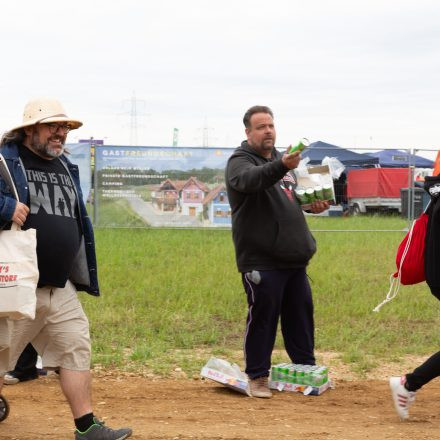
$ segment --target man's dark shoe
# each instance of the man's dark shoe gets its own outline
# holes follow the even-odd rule
[[[7,385],[13,385],[18,383],[36,379],[39,377],[38,372],[34,375],[30,376],[25,376],[17,374],[13,371],[10,371],[5,374],[4,379],[4,384]]]
[[[94,418],[95,423],[85,432],[75,431],[75,440],[122,440],[127,438],[131,436],[132,432],[131,428],[123,428],[115,430],[108,427],[104,426],[104,422],[99,421],[97,418]]]

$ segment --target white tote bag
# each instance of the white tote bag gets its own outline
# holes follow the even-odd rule
[[[34,319],[36,306],[36,291],[39,275],[37,263],[36,246],[36,229],[21,230],[20,227],[13,223],[13,229],[0,232],[0,317],[7,317],[11,319],[16,319],[27,318]]]
[[[4,230],[0,231],[0,317],[7,317],[11,319],[20,319],[25,318],[34,319],[36,306],[36,290],[39,277],[36,249],[36,229],[22,230],[17,224],[12,223],[11,230]],[[6,164],[0,153],[0,169],[2,177],[11,188],[18,201],[18,195]]]

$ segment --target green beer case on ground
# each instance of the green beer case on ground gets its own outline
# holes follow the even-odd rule
[[[306,395],[319,395],[330,388],[330,381],[328,375],[328,369],[326,366],[294,364],[283,364],[272,365],[269,385],[272,389],[276,389],[280,391],[287,391],[300,392]]]

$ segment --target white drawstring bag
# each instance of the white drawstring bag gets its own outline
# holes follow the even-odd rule
[[[34,319],[36,307],[36,290],[39,277],[36,249],[36,229],[22,230],[17,224],[12,223],[11,230],[4,230],[0,231],[0,317],[6,317],[15,320],[25,318]],[[0,153],[0,171],[3,178],[8,185],[12,190],[18,201],[18,194],[4,159]]]

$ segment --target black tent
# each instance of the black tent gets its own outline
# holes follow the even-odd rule
[[[355,153],[351,151],[334,145],[319,141],[310,144],[301,154],[302,159],[307,157],[310,159],[309,164],[314,165],[320,164],[325,157],[335,157],[345,166],[349,168],[358,167],[372,167],[375,165],[379,164],[379,159],[366,154]]]

